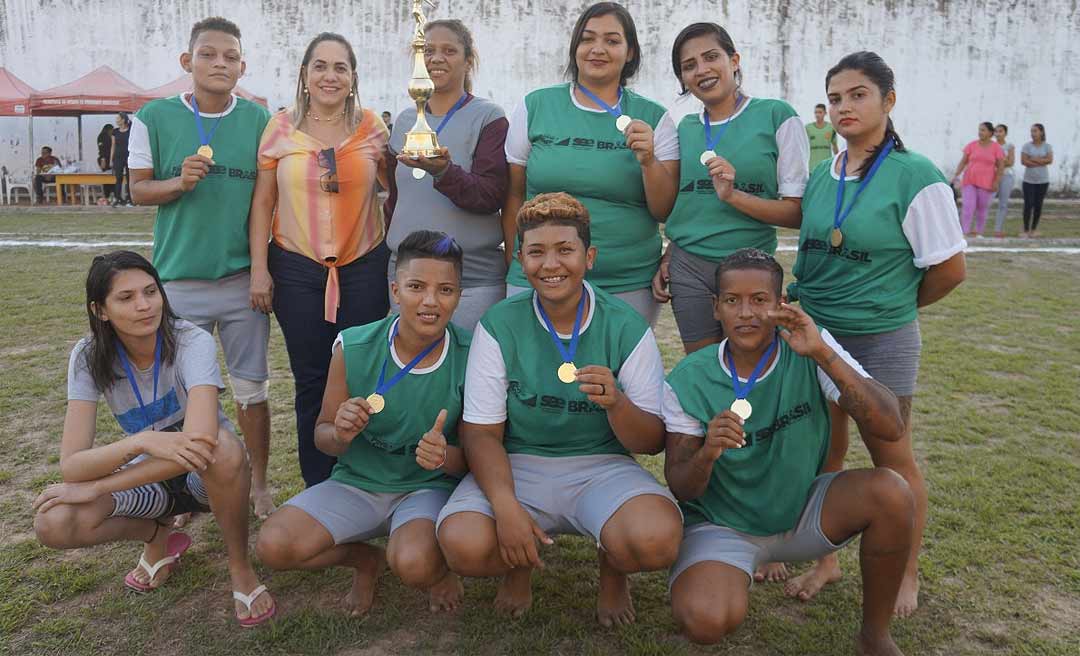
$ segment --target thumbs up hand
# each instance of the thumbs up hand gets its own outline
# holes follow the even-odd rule
[[[418,465],[427,470],[435,470],[441,468],[446,463],[447,449],[447,442],[443,431],[447,416],[447,409],[442,409],[438,415],[432,428],[422,436],[416,450],[416,460]]]

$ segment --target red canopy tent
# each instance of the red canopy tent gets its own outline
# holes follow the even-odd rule
[[[83,114],[96,114],[120,112],[135,112],[145,101],[142,89],[119,74],[109,66],[102,66],[72,82],[36,93],[31,95],[31,112],[36,116],[77,116]]]
[[[9,117],[27,117],[29,136],[28,142],[32,142],[32,122],[29,109],[30,97],[36,91],[6,68],[0,66],[0,116]],[[34,155],[31,144],[30,148],[31,166]]]
[[[0,116],[29,116],[30,95],[37,92],[6,68],[0,67]]]
[[[149,100],[143,96],[144,90],[122,76],[109,66],[100,66],[89,73],[71,82],[35,93],[30,95],[30,111],[33,116],[66,116],[78,118],[78,135],[79,161],[83,159],[81,115],[86,114],[107,114],[119,112],[134,112]]]
[[[193,81],[190,74],[185,74],[169,83],[144,91],[142,96],[148,99],[152,99],[169,97],[193,91]],[[268,107],[268,102],[266,98],[254,94],[239,86],[234,89],[235,95],[266,107]]]

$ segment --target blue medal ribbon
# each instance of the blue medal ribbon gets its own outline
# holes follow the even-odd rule
[[[444,127],[450,120],[464,105],[468,100],[471,94],[465,93],[461,97],[452,107],[447,113],[435,129],[436,135],[439,135]]]
[[[735,393],[736,399],[746,399],[752,390],[764,368],[775,350],[776,350],[778,339],[775,335],[773,341],[759,360],[744,386],[739,379],[733,358],[731,355],[729,345],[725,344],[725,349],[724,356],[731,374],[733,389]]]
[[[146,423],[146,427],[153,427],[154,422],[149,411],[144,403],[130,362],[122,343],[117,339],[117,347],[118,355],[126,377],[132,389]],[[153,400],[151,406],[156,402],[158,394],[158,385],[161,362],[162,337],[160,329],[157,334],[154,354],[153,375]]]
[[[388,381],[384,381],[388,362],[391,358],[389,350],[383,364],[378,379],[375,391],[375,394],[382,396],[390,389],[403,379],[407,375],[426,357],[436,348],[441,344],[445,336],[445,334],[423,350]],[[390,339],[390,344],[388,348],[392,348],[393,340],[398,333],[400,318],[395,322]]]
[[[191,104],[194,112],[195,122],[199,135],[201,146],[209,145],[221,122],[224,112],[219,115],[209,135],[205,133],[199,108],[194,93],[191,94]]]
[[[583,286],[569,346],[564,346],[561,339],[546,312],[545,311],[541,302],[537,301],[536,306],[543,321],[558,350],[562,356],[564,363],[572,363],[578,346],[580,335],[580,331],[586,300],[587,292]]]
[[[849,152],[845,151],[842,157],[836,201],[834,212],[834,230],[839,230],[843,223],[851,212],[859,196],[869,183],[894,147],[894,140],[891,137],[876,158],[868,173],[861,181],[851,202],[846,209],[842,211],[846,176],[846,166]]]
[[[704,126],[706,145],[705,151],[713,151],[723,136],[734,119],[744,98],[740,92],[736,99],[735,107],[730,117],[721,125],[714,139],[712,136],[712,127],[709,113],[707,108],[703,109]]]
[[[576,87],[580,90],[591,100],[611,115],[617,118],[623,115],[621,109],[621,100],[623,92],[622,87],[619,88],[618,99],[614,107],[610,106],[606,102],[602,100],[583,85],[577,83]]]

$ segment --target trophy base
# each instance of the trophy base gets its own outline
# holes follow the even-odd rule
[[[436,135],[434,131],[410,131],[406,133],[404,145],[402,149],[402,153],[408,156],[417,157],[433,157],[439,155],[439,146]]]

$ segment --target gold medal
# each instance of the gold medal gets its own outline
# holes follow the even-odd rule
[[[625,132],[630,125],[632,121],[631,117],[624,114],[619,116],[616,120],[615,124],[617,128],[621,132]]]
[[[700,158],[700,162],[703,166],[707,166],[709,161],[717,156],[716,152],[712,150],[706,150],[701,154]]]
[[[834,228],[831,233],[830,237],[830,241],[831,245],[835,248],[839,248],[843,242],[843,234],[839,228]]]
[[[373,393],[367,397],[366,400],[371,410],[371,414],[379,414],[385,407],[385,400],[383,396],[377,393]]]
[[[577,369],[574,363],[570,362],[564,362],[558,369],[557,374],[560,381],[567,384],[575,382],[575,374]]]
[[[212,160],[214,152],[211,146],[207,145],[201,145],[197,150],[197,154]]]
[[[737,399],[730,405],[730,410],[733,412],[745,421],[752,415],[752,405],[745,399]]]
[[[417,180],[421,180],[426,176],[426,171],[422,169],[418,168],[412,168],[412,177]]]

